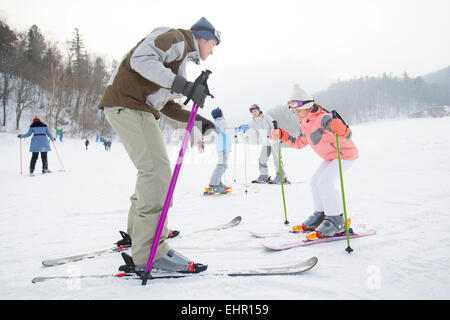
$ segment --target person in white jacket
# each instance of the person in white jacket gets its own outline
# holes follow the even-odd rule
[[[281,183],[279,168],[278,155],[276,144],[270,138],[270,133],[273,128],[273,118],[269,115],[263,113],[257,104],[253,104],[249,109],[253,117],[253,121],[249,124],[251,129],[255,129],[258,134],[258,137],[262,145],[258,161],[260,174],[258,178],[252,181],[252,183],[273,183],[277,184]],[[271,154],[276,172],[276,179],[270,180],[267,162]],[[281,160],[281,167],[283,179],[283,183],[289,183],[285,174],[283,162]]]

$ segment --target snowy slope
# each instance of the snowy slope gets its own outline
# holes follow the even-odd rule
[[[280,185],[249,185],[247,196],[244,184],[257,176],[257,157],[259,148],[250,145],[246,149],[246,171],[244,164],[244,144],[238,144],[236,156],[236,183],[234,183],[235,169],[235,153],[231,154],[225,182],[233,185],[233,196],[206,198],[200,195],[215,165],[216,159],[214,145],[207,145],[204,154],[197,153],[196,146],[186,155],[174,195],[174,205],[169,214],[169,226],[187,236],[170,240],[171,246],[192,259],[209,265],[209,270],[289,263],[314,256],[319,258],[318,266],[299,276],[284,277],[183,279],[154,281],[142,288],[139,281],[125,281],[117,279],[84,279],[78,282],[61,280],[32,284],[31,279],[36,276],[77,274],[114,273],[122,262],[120,255],[111,255],[51,268],[41,266],[41,260],[106,248],[119,238],[118,230],[125,230],[130,196],[133,191],[136,172],[120,142],[114,141],[110,153],[99,144],[92,143],[87,152],[82,139],[55,143],[66,172],[59,172],[61,166],[54,150],[49,153],[49,164],[53,174],[30,177],[26,174],[30,156],[28,151],[29,139],[24,141],[23,150],[24,175],[20,175],[20,156],[19,141],[14,134],[0,134],[0,215],[1,222],[0,299],[446,299],[450,298],[450,216],[448,212],[450,201],[450,140],[447,134],[450,117],[434,119],[396,120],[353,126],[354,140],[360,151],[360,159],[344,177],[348,213],[354,225],[364,223],[378,230],[377,235],[351,241],[354,252],[350,255],[345,252],[346,242],[337,242],[277,252],[265,251],[247,230],[283,229],[284,215]],[[310,176],[321,160],[309,148],[302,150],[282,149],[287,175],[293,184],[285,186],[288,220],[294,225],[301,222],[313,209],[308,183]],[[188,235],[192,231],[228,221],[236,215],[244,217],[241,225],[229,230]],[[169,146],[169,152],[173,165],[180,146]],[[271,174],[275,170],[270,162]]]

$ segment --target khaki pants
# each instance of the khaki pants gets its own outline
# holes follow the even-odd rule
[[[134,194],[130,196],[131,204],[128,215],[128,226],[127,231],[132,240],[132,256],[136,265],[147,263],[153,241],[171,179],[171,169],[167,153],[157,121],[151,112],[144,112],[121,107],[105,107],[104,111],[106,118],[120,138],[130,158],[137,170],[137,179]],[[166,241],[168,236],[167,219],[166,219],[157,251],[155,257],[155,261],[165,255],[170,248]]]

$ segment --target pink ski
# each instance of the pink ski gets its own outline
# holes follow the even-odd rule
[[[291,228],[288,229],[271,231],[269,232],[261,232],[249,231],[249,233],[253,236],[257,238],[268,238],[279,237],[288,234],[297,234],[297,233],[301,234],[305,234],[310,232],[312,231],[297,230],[295,231]],[[366,229],[366,225],[364,224],[358,224],[357,226],[357,230]]]
[[[346,236],[345,234],[341,236],[330,237],[318,238],[311,240],[306,239],[302,237],[302,238],[297,240],[291,239],[284,239],[284,241],[280,241],[281,239],[276,239],[279,241],[260,241],[261,245],[270,250],[278,251],[292,248],[297,247],[307,246],[315,244],[336,241],[342,240],[346,240]],[[372,229],[368,230],[365,230],[361,232],[351,234],[349,237],[351,239],[357,238],[374,235],[376,234],[376,231]]]
[[[291,229],[289,230],[283,230],[268,232],[259,232],[249,231],[249,233],[253,236],[257,238],[267,238],[278,237],[284,235],[288,233],[306,233],[303,231],[294,231]]]

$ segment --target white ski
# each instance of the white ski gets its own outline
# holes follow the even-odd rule
[[[122,247],[114,247],[107,249],[90,252],[61,258],[45,260],[41,262],[45,266],[55,266],[77,261],[96,257],[117,252],[121,252],[126,250],[130,247],[124,246]],[[193,233],[197,233],[209,231],[218,230],[217,231],[233,227],[239,224],[242,220],[241,216],[237,216],[228,222],[220,225],[199,230],[192,232]]]
[[[209,277],[225,276],[236,277],[261,276],[278,276],[297,275],[309,270],[315,266],[318,261],[318,257],[312,257],[312,258],[289,265],[258,267],[248,269],[236,270],[205,271],[200,273],[174,273],[158,272],[152,273],[150,278],[147,280],[167,279],[191,277],[206,279]],[[118,274],[102,274],[67,276],[36,277],[32,279],[32,283],[37,283],[55,279],[64,280],[94,278],[111,278],[134,279],[141,279],[138,275],[130,273],[120,273]]]

